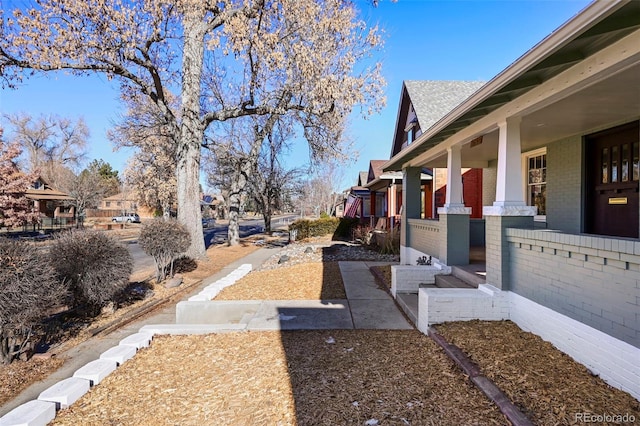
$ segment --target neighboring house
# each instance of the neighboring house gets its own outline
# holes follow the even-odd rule
[[[34,211],[39,212],[42,220],[42,225],[47,225],[55,223],[70,222],[75,219],[75,207],[69,203],[75,200],[66,193],[52,189],[43,178],[38,178],[32,187],[27,190],[25,195],[32,201]]]
[[[368,173],[365,171],[360,171],[358,177],[356,185],[351,187],[347,192],[347,197],[345,202],[344,213],[344,217],[359,218],[361,224],[368,224],[370,219],[370,191],[365,186],[367,182]]]
[[[106,219],[111,219],[111,217],[121,215],[125,213],[136,213],[142,218],[153,218],[156,212],[152,209],[139,205],[134,191],[126,191],[102,199],[97,209],[87,209],[86,212],[87,217]]]
[[[98,210],[117,210],[121,212],[137,212],[138,208],[138,203],[134,191],[129,191],[127,192],[123,192],[107,197],[103,198],[98,207]]]
[[[201,199],[200,203],[202,216],[206,218],[223,218],[225,205],[224,197],[220,194],[208,195],[210,194],[201,194]]]
[[[471,81],[404,81],[402,86],[391,153],[391,157],[411,145],[422,133],[424,128],[428,128],[437,122],[451,110],[483,85],[485,82]],[[403,171],[383,170],[384,160],[371,160],[366,187],[372,192],[370,212],[374,212],[371,218],[372,226],[379,223],[379,217],[385,217],[385,227],[393,227],[400,223],[402,203]],[[437,209],[445,204],[447,173],[446,168],[426,167],[421,170],[420,218],[425,219],[438,218]],[[482,169],[465,169],[463,182],[465,206],[472,207],[472,218],[482,218]]]
[[[370,209],[373,214],[370,218],[370,223],[371,227],[377,227],[380,223],[380,219],[383,219],[382,223],[383,229],[390,229],[399,226],[400,222],[402,206],[402,172],[383,172],[382,167],[386,162],[386,160],[371,160],[366,187],[370,192],[369,196],[371,204]],[[423,169],[421,177],[421,191],[422,207],[421,218],[428,218],[432,217],[433,210],[432,205],[432,194],[433,190],[431,169]]]
[[[470,209],[463,204],[462,168],[483,168],[484,237],[486,244],[484,275],[486,283],[475,289],[417,288],[417,327],[424,332],[433,323],[477,318],[494,320],[510,319],[526,330],[535,332],[591,369],[609,383],[640,399],[640,204],[638,194],[640,175],[640,7],[639,1],[595,1],[437,121],[422,125],[420,133],[404,142],[396,135],[395,144],[402,146],[384,166],[387,171],[403,170],[403,199],[400,265],[395,267],[394,294],[400,299],[400,286],[412,280],[424,283],[426,277],[470,264]],[[447,186],[445,204],[438,209],[439,221],[421,219],[420,170],[447,166]],[[432,256],[432,266],[411,266],[424,256]]]

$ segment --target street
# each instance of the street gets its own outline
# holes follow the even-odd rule
[[[154,267],[154,260],[143,251],[136,240],[125,242],[133,258],[134,264],[133,274]],[[212,227],[204,229],[205,246],[208,247],[213,244],[221,244],[227,241],[228,225],[226,221],[223,223],[218,223]],[[243,238],[264,232],[264,222],[261,217],[260,219],[240,219],[240,237]],[[286,229],[290,223],[299,217],[294,214],[289,214],[272,218],[272,230],[282,229]]]

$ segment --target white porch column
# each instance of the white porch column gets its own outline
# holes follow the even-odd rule
[[[447,187],[445,203],[445,208],[456,207],[464,207],[461,166],[461,147],[457,145],[447,148]]]
[[[525,204],[522,189],[521,145],[520,129],[521,117],[512,117],[498,123],[499,129],[498,163],[497,174],[496,201],[492,204],[495,206],[524,206]]]
[[[486,242],[486,271],[487,283],[507,291],[510,287],[509,279],[510,263],[509,249],[505,234],[506,229],[511,227],[524,228],[533,228],[533,217],[536,213],[536,207],[526,205],[522,188],[522,167],[521,156],[520,117],[510,117],[498,123],[499,129],[498,163],[496,189],[496,199],[492,206],[483,206],[483,214],[485,218]]]

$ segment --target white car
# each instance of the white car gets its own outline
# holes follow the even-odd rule
[[[124,215],[118,216],[113,216],[112,218],[112,222],[121,223],[140,223],[140,218],[138,214],[136,213],[125,213]]]

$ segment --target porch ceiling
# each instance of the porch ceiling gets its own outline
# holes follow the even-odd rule
[[[582,33],[566,39],[557,41],[557,46],[548,54],[535,61],[514,78],[504,82],[502,86],[474,104],[466,105],[466,111],[461,109],[457,116],[444,117],[450,124],[436,123],[426,140],[418,141],[385,164],[384,170],[400,170],[403,164],[409,162],[473,123],[551,79],[581,61],[627,36],[640,28],[640,1],[632,1],[624,4],[594,24],[587,24]],[[575,93],[522,117],[521,134],[523,152],[562,138],[591,131],[613,123],[617,124],[636,119],[640,116],[640,63],[627,68]],[[482,135],[482,143],[473,147],[469,144],[462,146],[462,167],[486,167],[487,162],[497,158],[498,133],[495,129]],[[488,87],[498,82],[511,68],[515,68],[531,54],[535,56],[538,45],[486,85]],[[430,167],[446,167],[446,151],[441,156],[433,158],[419,166]],[[551,42],[560,29],[541,42],[538,46]]]
[[[556,141],[570,136],[587,134],[609,126],[636,120],[640,117],[640,63],[629,68],[577,93],[541,109],[524,116],[521,123],[521,136],[522,150],[527,151],[544,146],[551,141]],[[481,144],[466,144],[461,147],[462,167],[487,167],[490,161],[497,159],[498,145],[498,129],[483,135]],[[423,166],[429,167],[447,167],[446,151]]]

